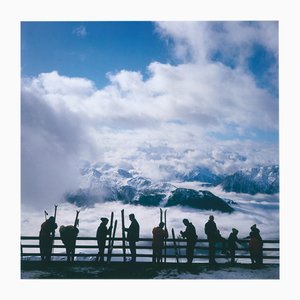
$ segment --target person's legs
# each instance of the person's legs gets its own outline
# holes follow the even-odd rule
[[[215,262],[215,241],[211,239],[210,241],[209,239],[209,262],[210,264],[214,264]]]
[[[187,250],[186,248],[187,261],[188,263],[192,263],[194,254],[194,242],[187,242]]]
[[[162,248],[158,248],[157,251],[157,262],[161,263],[162,261]]]
[[[157,261],[157,249],[155,248],[153,248],[152,257],[152,262],[156,263]]]
[[[230,249],[231,264],[234,264],[235,262],[235,250],[234,249]]]
[[[69,247],[70,246],[66,247],[67,261],[70,262],[71,260],[71,249],[70,251]]]
[[[132,260],[134,263],[136,260],[136,242],[134,241],[129,241],[129,246],[131,254]]]
[[[100,262],[104,262],[104,256],[105,246],[105,242],[105,241],[98,244],[99,250],[98,255]]]

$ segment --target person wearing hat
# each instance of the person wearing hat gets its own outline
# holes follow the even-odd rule
[[[184,239],[185,237],[187,241],[186,251],[187,261],[187,263],[191,264],[193,260],[194,254],[194,250],[197,240],[198,236],[196,235],[196,231],[194,225],[187,219],[183,219],[183,223],[186,227],[186,229],[183,233],[183,231],[180,231],[180,233]]]
[[[99,220],[101,220],[101,222],[97,230],[96,238],[97,238],[98,249],[98,253],[96,257],[96,261],[104,262],[104,254],[105,246],[107,238],[111,231],[111,227],[109,228],[107,228],[108,221],[109,221],[107,218],[103,217]]]
[[[250,227],[251,231],[249,234],[250,235],[246,238],[250,238],[249,243],[249,249],[251,261],[253,266],[261,266],[263,262],[263,241],[260,235],[260,231],[257,227],[256,224],[255,224]]]
[[[215,257],[215,246],[216,242],[218,239],[220,234],[217,228],[216,224],[214,220],[214,216],[212,214],[209,218],[208,222],[205,225],[204,231],[207,236],[208,241],[209,245],[209,264],[214,265],[212,264],[216,264]]]
[[[52,216],[44,222],[42,223],[41,228],[39,234],[39,244],[41,256],[41,260],[44,262],[48,262],[51,260],[51,256],[53,239],[52,234],[58,226],[55,222],[55,218]]]
[[[236,228],[232,228],[232,232],[230,234],[228,238],[228,249],[230,253],[231,263],[232,264],[236,263],[235,262],[235,251],[238,249],[237,244],[238,242],[239,244],[238,236],[237,238],[238,230]]]
[[[162,252],[164,245],[164,239],[168,238],[168,232],[166,228],[164,229],[165,224],[164,222],[160,222],[158,227],[154,227],[152,231],[153,237],[152,243],[153,253],[153,262],[156,263],[162,262]]]
[[[129,247],[131,255],[131,262],[136,262],[136,243],[139,239],[140,226],[136,219],[134,214],[130,214],[129,217],[131,223],[129,227],[124,229],[127,233],[127,240],[129,243]]]

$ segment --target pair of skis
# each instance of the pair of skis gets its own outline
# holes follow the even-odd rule
[[[125,224],[124,209],[122,209],[121,212],[122,232],[122,243],[123,257],[123,261],[126,262],[126,241],[125,228]]]
[[[179,249],[179,245],[177,245],[176,240],[174,228],[172,228],[172,236],[175,252],[175,254],[176,262],[179,263],[179,255],[180,257]],[[165,229],[167,229],[167,219],[166,221],[167,208],[164,212],[161,207],[160,210],[160,222],[164,222],[165,224]],[[166,262],[166,240],[165,238],[164,245],[164,262]]]
[[[111,212],[110,224],[110,228],[108,242],[107,262],[108,263],[112,262],[111,261],[112,254],[115,237],[117,225],[117,220],[114,221],[114,214],[115,213]]]
[[[79,226],[79,218],[78,218],[80,211],[78,210],[76,210],[76,214],[74,222],[74,226],[73,224],[74,228],[75,228]],[[76,250],[76,242],[77,238],[75,238],[74,245],[74,254],[73,252],[71,260],[74,261],[75,252]]]
[[[54,221],[56,221],[56,219],[57,209],[58,205],[54,205]],[[48,215],[48,213],[45,209],[44,211],[45,220],[46,222]]]
[[[175,231],[174,233],[174,228],[172,228],[172,236],[175,252],[175,254],[176,262],[179,263],[179,252],[178,247],[176,242]]]
[[[167,222],[166,218],[167,210],[166,208],[163,212],[162,208],[160,208],[160,222],[164,222],[165,226],[164,224],[164,229],[167,230]],[[164,240],[164,261],[166,264],[166,237]]]

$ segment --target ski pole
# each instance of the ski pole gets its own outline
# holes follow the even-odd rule
[[[166,264],[166,258],[167,252],[166,247],[167,241],[166,243],[167,238],[164,238],[164,261]],[[166,218],[167,208],[164,212],[164,217],[165,229],[167,233],[167,220]]]

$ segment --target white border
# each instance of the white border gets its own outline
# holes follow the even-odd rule
[[[67,298],[72,300],[90,297],[112,297],[112,299],[137,299],[147,297],[178,299],[189,297],[216,299],[228,299],[234,297],[246,299],[268,299],[274,297],[281,299],[296,292],[299,264],[293,255],[297,250],[299,236],[296,221],[299,202],[297,191],[297,174],[295,168],[299,169],[298,119],[297,101],[300,101],[298,87],[299,69],[299,18],[297,1],[288,0],[282,1],[272,1],[254,0],[250,1],[230,0],[190,1],[137,0],[83,1],[64,1],[60,0],[44,1],[10,1],[1,1],[1,36],[1,104],[1,177],[2,191],[1,240],[10,245],[8,254],[7,247],[1,243],[1,278],[2,294],[12,298],[16,296],[25,299]],[[148,280],[103,280],[20,280],[19,266],[20,200],[20,102],[20,21],[95,21],[106,20],[279,20],[280,38],[280,170],[281,177],[280,208],[281,252],[280,280],[241,280],[237,281],[225,280],[162,280],[158,281]]]

